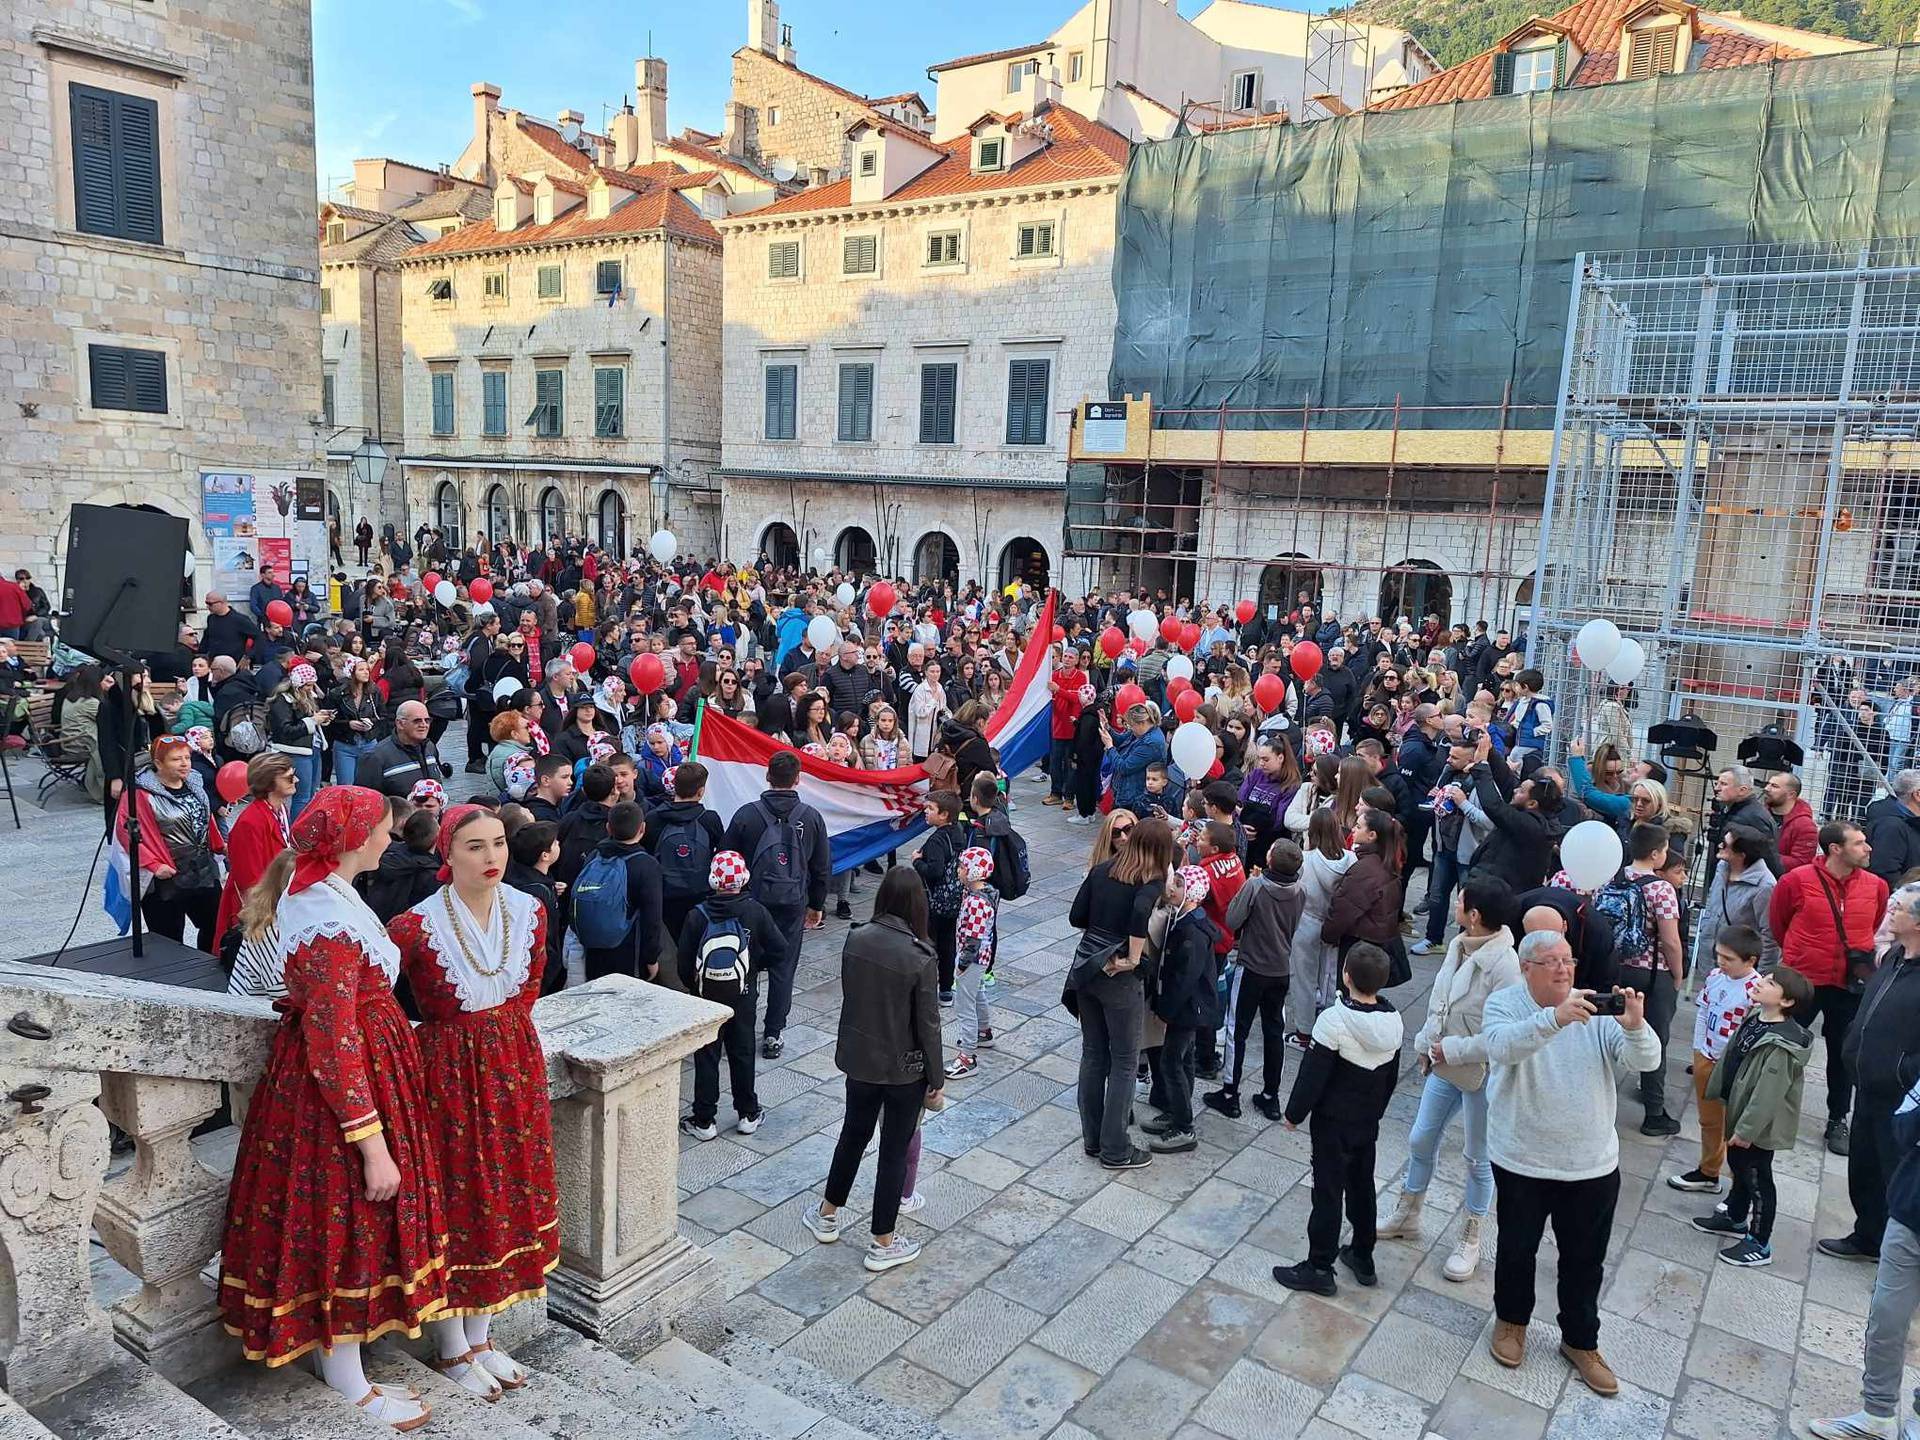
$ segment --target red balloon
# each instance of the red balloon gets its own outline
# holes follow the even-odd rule
[[[247,794],[249,789],[247,763],[239,760],[233,760],[220,767],[216,774],[216,788],[222,799],[230,803],[237,801]]]
[[[436,589],[441,577],[438,573],[429,571],[422,576],[422,588],[430,595]]]
[[[1253,600],[1243,600],[1237,603],[1234,613],[1238,622],[1243,625],[1251,622],[1257,612],[1257,606]]]
[[[1319,646],[1312,641],[1304,641],[1295,646],[1290,655],[1290,666],[1296,676],[1304,682],[1319,672],[1323,663],[1323,655]]]
[[[1270,714],[1278,711],[1284,701],[1286,690],[1285,682],[1277,675],[1267,674],[1262,676],[1253,684],[1253,694],[1256,703],[1264,713]]]
[[[1128,648],[1137,656],[1144,656],[1149,650],[1149,641],[1136,637],[1129,642]]]
[[[294,616],[291,606],[282,600],[273,600],[267,605],[265,611],[267,620],[283,627],[290,626],[293,622]]]
[[[489,602],[494,591],[491,581],[485,577],[477,577],[468,585],[468,592],[472,601],[477,604]]]
[[[1065,628],[1057,624],[1052,627],[1052,641],[1057,644],[1063,642],[1066,638],[1066,633]]]
[[[1127,643],[1126,637],[1118,627],[1109,626],[1101,634],[1098,642],[1102,652],[1110,659],[1116,658],[1126,649]]]
[[[1175,677],[1166,683],[1166,692],[1169,702],[1176,700],[1179,696],[1194,689],[1192,682],[1183,677]]]
[[[1202,632],[1199,626],[1191,622],[1186,622],[1181,628],[1178,642],[1181,648],[1189,652],[1194,651],[1198,645]]]
[[[1193,721],[1203,702],[1203,695],[1189,687],[1172,700],[1174,711],[1179,720],[1184,723]]]
[[[1175,616],[1169,615],[1160,623],[1159,632],[1162,638],[1170,644],[1175,643],[1179,640],[1183,631],[1183,623]]]
[[[1117,717],[1135,705],[1145,704],[1147,698],[1142,688],[1136,684],[1129,683],[1119,687],[1115,693],[1115,713]]]
[[[570,647],[569,658],[575,670],[583,674],[590,671],[596,659],[596,652],[592,646],[584,642],[579,642]]]
[[[897,592],[889,582],[881,581],[872,586],[868,594],[867,603],[870,613],[877,617],[883,618],[893,610],[898,600]]]
[[[629,677],[636,690],[643,694],[650,694],[661,688],[665,679],[665,668],[659,655],[649,652],[636,656],[629,668]]]

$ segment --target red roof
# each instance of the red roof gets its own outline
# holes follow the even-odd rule
[[[1028,45],[961,57],[929,67],[929,74],[1002,59],[1011,60],[1053,46],[1054,42],[1049,40]]]
[[[1006,170],[980,173],[972,171],[972,136],[963,135],[942,143],[921,139],[929,149],[944,152],[944,156],[884,200],[889,204],[948,195],[991,192],[1117,175],[1124,170],[1130,147],[1124,135],[1061,106],[1051,106],[1042,113],[1053,129],[1053,140]],[[750,213],[753,217],[844,208],[851,206],[851,179],[844,179],[794,195]]]
[[[539,121],[521,115],[519,119],[521,132],[548,153],[578,171],[585,171],[592,163],[592,155],[567,142],[559,132]]]
[[[405,259],[453,256],[536,246],[557,245],[666,230],[672,237],[718,245],[719,233],[686,197],[667,185],[649,181],[647,187],[603,218],[589,219],[586,205],[578,206],[546,225],[524,225],[505,233],[498,231],[492,218],[469,225],[410,250]]]
[[[922,111],[927,111],[928,108],[923,98],[916,92],[903,92],[898,94],[881,97],[869,97],[867,104],[878,106],[894,104],[902,105],[910,103],[917,104]]]
[[[1645,0],[1580,0],[1545,19],[1550,29],[1565,33],[1583,57],[1567,82],[1570,89],[1613,83],[1617,78],[1622,24],[1628,17],[1647,8]],[[1728,68],[1802,57],[1821,52],[1759,37],[1740,30],[1740,17],[1703,10],[1695,12],[1696,45],[1685,66],[1688,71]],[[1376,110],[1392,110],[1492,96],[1496,47],[1383,99],[1369,107]],[[1788,35],[1805,34],[1809,40],[1831,41],[1831,37],[1770,25],[1767,30]]]

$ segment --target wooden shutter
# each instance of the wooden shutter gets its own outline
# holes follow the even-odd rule
[[[624,371],[616,367],[603,367],[595,370],[596,435],[604,437],[617,437],[623,434],[624,416]]]
[[[799,272],[799,244],[796,240],[771,243],[768,248],[768,278],[779,279],[796,278]]]
[[[506,373],[498,370],[482,371],[483,391],[483,433],[494,436],[504,435],[506,431]]]
[[[83,231],[157,244],[162,242],[158,113],[154,100],[75,84],[69,87],[77,227]]]
[[[954,442],[957,398],[957,364],[949,362],[923,365],[921,371],[921,398],[920,443],[949,444]]]
[[[1570,77],[1571,48],[1568,40],[1564,36],[1555,43],[1554,88],[1565,88]]]
[[[837,438],[843,441],[869,441],[872,437],[872,400],[874,367],[867,363],[850,363],[839,366],[839,393]]]
[[[432,387],[433,431],[437,434],[451,434],[453,427],[453,377],[451,373],[442,371],[432,374]]]
[[[564,427],[564,412],[562,386],[562,372],[555,370],[536,371],[536,407],[542,423],[535,429],[537,434],[550,437],[561,434]]]
[[[797,367],[792,365],[768,366],[765,372],[765,436],[769,439],[793,439],[797,432]]]
[[[1513,93],[1515,60],[1512,52],[1503,52],[1493,56],[1493,71],[1492,92],[1497,95]]]
[[[1009,368],[1007,444],[1045,444],[1047,429],[1047,408],[1050,361],[1041,359],[1012,361]]]
[[[868,274],[877,272],[877,237],[870,235],[851,235],[843,239],[843,274]]]

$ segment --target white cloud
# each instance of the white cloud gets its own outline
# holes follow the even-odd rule
[[[484,12],[479,0],[444,0],[447,5],[467,22],[472,22],[483,18]]]

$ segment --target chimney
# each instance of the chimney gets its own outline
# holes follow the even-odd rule
[[[723,152],[733,157],[744,159],[746,155],[746,107],[736,101],[731,100],[726,104],[722,143]]]
[[[585,117],[582,112],[570,108],[559,111],[555,119],[564,138],[572,145],[578,142]]]
[[[792,30],[790,25],[780,25],[780,41],[778,57],[781,62],[789,66],[795,66],[795,51],[792,39]]]
[[[747,0],[748,16],[748,46],[770,56],[776,55],[780,30],[778,0]]]
[[[653,163],[656,147],[670,139],[667,123],[667,66],[664,60],[648,57],[636,63],[638,137],[636,147],[636,161],[643,165]]]
[[[1032,79],[1034,96],[1032,107],[1036,111],[1046,104],[1059,104],[1062,96],[1062,84],[1060,71],[1050,52],[1043,63],[1043,67]]]
[[[816,189],[825,186],[829,180],[829,170],[825,167],[815,166],[809,169],[809,186]]]
[[[614,167],[628,170],[634,165],[638,146],[638,123],[633,107],[625,102],[613,117],[610,126]]]
[[[480,82],[471,86],[473,101],[473,134],[480,167],[477,177],[484,183],[491,179],[492,151],[490,141],[490,119],[498,109],[498,103],[502,92],[500,86],[487,82]]]

